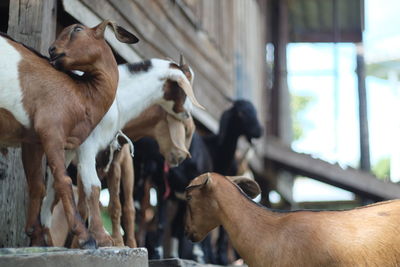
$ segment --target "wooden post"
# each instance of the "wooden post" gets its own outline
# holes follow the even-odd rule
[[[288,0],[271,0],[271,14],[273,22],[271,26],[272,40],[274,47],[274,66],[273,71],[274,83],[269,96],[270,115],[268,123],[268,134],[278,138],[283,143],[289,146],[292,140],[292,132],[290,102],[290,95],[287,80],[287,72],[286,47],[288,43],[289,35],[288,4]],[[276,181],[276,188],[287,201],[293,203],[292,195],[293,179],[293,175],[286,171],[280,170],[271,162],[266,162],[268,172],[272,179]]]
[[[23,170],[21,158],[21,149],[9,148],[7,152],[5,148],[0,155],[0,209],[2,212],[0,218],[0,247],[12,247],[27,246],[29,241],[25,233],[25,225],[27,197],[27,189],[25,176]],[[9,10],[9,21],[8,34],[18,41],[19,41],[38,50],[42,53],[47,54],[47,49],[55,37],[56,21],[56,0],[11,0]]]
[[[57,9],[56,6],[57,0],[11,0],[10,5],[8,34],[17,40],[36,49],[43,54],[47,55],[48,47],[55,38],[56,28],[56,13]]]
[[[362,43],[357,46],[357,64],[356,69],[358,81],[359,112],[360,136],[360,169],[369,172],[371,169],[370,159],[369,144],[368,116],[367,111],[367,97],[365,81],[365,65],[363,49]]]

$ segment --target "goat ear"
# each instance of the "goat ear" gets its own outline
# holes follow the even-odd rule
[[[192,87],[189,82],[187,78],[178,78],[177,82],[180,88],[182,88],[182,89],[193,104],[202,109],[205,110],[205,109],[197,100],[194,95],[194,93]]]
[[[182,121],[178,120],[171,115],[167,113],[167,119],[169,131],[172,143],[174,144],[174,146],[186,153],[189,158],[190,156],[190,152],[189,152],[185,142],[186,138],[185,131],[185,127]]]
[[[227,178],[239,186],[250,198],[254,198],[261,193],[261,190],[257,182],[254,181],[254,180],[247,177],[241,176],[227,176]]]
[[[108,20],[105,20],[102,22],[94,28],[96,38],[104,38],[104,33],[107,25],[108,25],[112,26],[114,33],[116,37],[120,42],[134,44],[132,43],[137,43],[139,40],[136,36],[129,32],[127,30],[113,22]]]
[[[187,120],[183,121],[183,122],[185,125],[185,144],[188,149],[190,148],[192,141],[194,132],[196,128],[195,124],[193,119],[191,115]]]
[[[202,189],[206,188],[211,184],[212,178],[210,173],[205,173],[195,178],[185,190],[187,191],[190,190],[197,188]]]

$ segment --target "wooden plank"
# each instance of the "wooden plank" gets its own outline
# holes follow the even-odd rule
[[[25,234],[26,210],[28,202],[27,184],[23,170],[21,158],[21,149],[9,148],[6,155],[0,153],[0,208],[1,212],[0,221],[0,247],[14,247],[27,246],[29,243],[29,237]]]
[[[29,240],[25,233],[26,210],[28,198],[26,181],[22,165],[21,156],[21,149],[10,148],[8,149],[3,149],[0,155],[0,209],[3,213],[0,217],[0,247],[11,247],[26,246],[29,244]],[[36,49],[46,55],[48,48],[55,37],[56,17],[56,0],[14,0],[10,1],[8,34],[17,40]]]
[[[281,168],[289,170],[297,174],[303,175],[362,195],[372,198],[376,200],[400,198],[400,185],[395,183],[387,182],[378,179],[369,173],[350,168],[346,169],[341,168],[338,164],[334,165],[319,159],[314,158],[307,154],[296,153],[272,137],[268,137],[265,149],[265,158],[274,162],[280,166]]]

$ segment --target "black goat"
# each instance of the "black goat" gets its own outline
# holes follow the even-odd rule
[[[169,180],[173,191],[182,193],[191,180],[203,173],[211,171],[226,175],[235,175],[237,171],[237,167],[234,158],[238,140],[240,136],[245,136],[250,143],[252,138],[259,138],[262,133],[262,129],[258,120],[255,108],[249,101],[243,100],[237,100],[230,109],[226,110],[222,115],[220,122],[220,129],[217,135],[213,134],[201,137],[195,133],[190,150],[192,158],[186,160],[179,166],[170,170]],[[226,246],[227,242],[226,235],[220,231],[217,247],[218,247],[216,263],[207,244],[202,244],[207,262],[222,264],[227,265]],[[185,243],[183,236],[184,203],[179,204],[180,209],[177,214],[173,224],[174,228],[172,232],[172,236]],[[180,245],[180,256],[184,258],[193,257],[184,253],[184,246]],[[206,238],[205,243],[210,242]]]

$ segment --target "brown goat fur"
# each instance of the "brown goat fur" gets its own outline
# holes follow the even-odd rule
[[[382,202],[346,211],[318,211],[274,212],[260,206],[253,202],[247,197],[230,181],[225,177],[215,173],[206,173],[193,180],[186,191],[187,205],[186,231],[192,241],[197,242],[204,238],[207,233],[219,225],[226,229],[234,247],[250,267],[271,266],[400,266],[400,200]]]
[[[110,21],[104,21],[94,28],[90,28],[77,24],[65,28],[49,50],[51,65],[46,58],[39,56],[21,44],[8,39],[7,43],[17,51],[21,58],[18,67],[18,76],[22,94],[22,101],[23,110],[28,114],[29,122],[23,126],[14,115],[13,110],[8,110],[0,105],[0,143],[5,146],[22,144],[22,159],[29,188],[29,202],[26,231],[31,238],[31,245],[51,245],[51,239],[48,235],[44,238],[39,218],[40,207],[44,196],[43,172],[41,166],[43,155],[46,155],[50,168],[55,178],[54,187],[63,204],[70,230],[78,237],[79,242],[82,247],[95,247],[94,243],[78,214],[73,198],[70,177],[66,176],[64,150],[74,148],[81,144],[100,120],[108,109],[114,98],[118,82],[118,71],[116,62],[111,50],[103,38],[103,33],[106,26],[111,25],[116,31],[116,36],[121,40],[131,43],[138,41],[135,37]],[[80,77],[58,71],[51,64],[66,71],[77,70],[83,71],[84,75]]]

